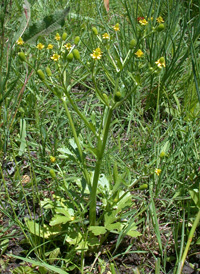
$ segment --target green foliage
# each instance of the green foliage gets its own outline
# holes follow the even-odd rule
[[[1,256],[7,254],[13,234],[9,229],[15,224],[21,231],[25,249],[23,256],[12,256],[30,264],[15,268],[13,273],[35,273],[37,265],[37,273],[65,273],[75,271],[82,273],[93,273],[97,264],[106,271],[106,264],[101,253],[107,252],[111,273],[116,273],[115,257],[136,253],[140,253],[145,263],[145,256],[155,261],[155,272],[167,273],[170,258],[176,257],[174,273],[179,274],[189,250],[192,238],[193,253],[188,258],[194,257],[196,249],[195,243],[199,243],[198,227],[199,217],[199,97],[199,16],[194,3],[175,1],[137,1],[133,4],[131,0],[111,1],[109,14],[107,14],[102,1],[68,1],[66,9],[64,1],[53,1],[24,1],[24,9],[19,1],[5,2],[0,11],[1,26],[0,57],[0,190],[0,213],[12,222],[9,228],[3,220],[0,244]],[[15,23],[12,19],[15,10],[20,20]],[[140,266],[141,273],[146,273],[145,265]],[[86,266],[89,260],[94,260],[90,267]],[[11,36],[11,30],[16,34]]]

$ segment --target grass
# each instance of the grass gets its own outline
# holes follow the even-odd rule
[[[199,4],[194,2],[166,1],[137,1],[134,5],[131,1],[119,0],[111,1],[108,15],[102,1],[93,1],[90,6],[87,1],[33,1],[25,2],[23,7],[21,1],[16,0],[12,2],[5,0],[1,6],[0,77],[0,219],[0,231],[1,273],[175,273],[198,269],[199,223],[199,165],[199,53]],[[50,43],[54,49],[46,48]],[[13,20],[14,13],[19,20]]]

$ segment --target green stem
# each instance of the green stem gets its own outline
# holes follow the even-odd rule
[[[95,128],[92,124],[88,122],[86,118],[79,110],[73,101],[70,95],[69,94],[68,90],[65,87],[64,90],[65,90],[64,92],[68,99],[70,103],[74,109],[86,125],[93,133],[97,138],[98,136],[96,132]]]
[[[64,105],[65,111],[69,121],[70,126],[72,130],[73,135],[76,143],[77,147],[79,153],[80,161],[82,164],[83,172],[87,183],[90,185],[90,182],[88,173],[86,169],[85,162],[82,149],[78,138],[74,124],[69,111],[68,108],[67,104],[65,100],[66,99],[61,99]]]
[[[96,164],[95,169],[92,186],[90,197],[90,202],[89,215],[90,225],[95,225],[96,221],[96,203],[97,189],[100,172],[100,169],[104,152],[108,136],[109,129],[111,121],[113,110],[113,108],[108,108],[107,116],[106,119],[104,127],[102,133],[102,137],[99,138],[98,147],[99,152],[98,154],[98,158]]]
[[[195,231],[200,221],[200,208],[199,211],[197,215],[190,231],[187,243],[181,260],[178,267],[177,274],[181,274],[182,272],[182,271],[186,257],[189,250],[190,245],[192,241],[194,234]]]
[[[159,107],[160,93],[160,75],[159,77],[158,89],[157,98],[156,109],[154,117],[154,123],[156,119],[157,118],[158,123],[159,121]]]

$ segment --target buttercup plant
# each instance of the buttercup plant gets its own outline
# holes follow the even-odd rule
[[[53,51],[49,59],[53,61],[55,65],[53,70],[53,64],[49,65],[48,68],[43,68],[45,53],[41,51],[39,68],[36,73],[46,89],[53,92],[63,104],[73,136],[73,145],[69,145],[76,150],[76,155],[73,154],[73,159],[80,168],[87,188],[86,197],[83,196],[83,201],[89,194],[88,210],[88,215],[89,229],[84,225],[78,229],[88,230],[90,237],[92,232],[93,237],[105,234],[105,239],[110,230],[120,233],[125,228],[126,223],[120,225],[118,221],[123,211],[131,202],[129,194],[129,189],[126,191],[119,190],[107,179],[106,175],[101,174],[101,168],[107,143],[114,110],[120,106],[128,97],[136,91],[138,85],[131,70],[131,64],[133,59],[138,64],[143,63],[146,56],[140,47],[147,34],[139,39],[139,45],[136,39],[131,39],[127,48],[127,52],[122,53],[119,42],[120,30],[119,22],[114,25],[109,27],[117,34],[112,36],[105,31],[100,34],[96,27],[92,27],[92,31],[95,36],[93,39],[94,48],[89,53],[87,47],[84,51],[89,63],[83,63],[81,55],[77,48],[80,38],[78,35],[74,40],[74,45],[70,40],[65,31],[62,36],[57,32],[53,38],[58,42],[56,46],[48,42],[46,47],[43,43],[36,44],[39,50],[46,48]],[[93,84],[93,90],[102,104],[103,115],[98,128],[86,118],[83,112],[79,110],[72,92],[73,87],[77,84],[83,82],[74,76],[72,67],[77,67],[76,69],[83,73],[81,79],[89,78]],[[96,160],[92,171],[87,168],[87,164],[85,152],[83,148],[86,146],[84,136],[80,137],[75,124],[73,120],[73,116],[69,106],[71,106],[73,110],[81,120],[88,131],[92,134],[96,144],[95,148],[90,146],[89,151],[93,151],[93,154]],[[55,207],[53,217],[50,223],[51,226],[60,224],[63,225],[69,222],[69,228],[74,226],[72,222],[76,222],[79,218],[83,219],[83,215],[77,216],[73,213],[66,221],[59,220],[60,216]],[[97,81],[99,71],[103,72],[103,79],[110,82],[111,90],[108,95],[102,90]],[[129,230],[126,230],[126,234],[136,237],[141,234],[135,230],[137,226],[129,225]],[[160,68],[165,68],[165,60],[163,56],[153,63]],[[97,200],[101,202],[103,212],[101,217],[97,219]],[[59,149],[67,158],[71,154],[70,150]],[[57,176],[54,169],[50,169],[50,173],[53,179],[57,181]],[[57,160],[56,164],[63,181],[65,182],[64,176]],[[104,185],[108,191],[107,195],[102,188],[101,176],[104,176]],[[33,223],[27,220],[27,225],[33,234]],[[148,24],[147,20],[143,18],[138,21],[143,26]],[[73,201],[75,208],[81,213],[81,208]],[[69,190],[65,189],[71,201],[73,200]],[[156,169],[155,173],[159,176],[161,169]],[[111,210],[113,211],[111,220],[109,216]],[[54,163],[54,157],[51,155],[51,162]],[[104,40],[108,40],[109,48],[104,41]],[[150,77],[146,72],[143,77]],[[85,203],[84,209],[87,213],[87,207]],[[159,17],[159,23],[164,22]],[[46,200],[42,204],[51,202]],[[84,239],[80,238],[80,241],[84,243]],[[51,230],[49,226],[49,232],[51,236]],[[123,91],[120,86],[124,86]],[[81,237],[78,233],[76,237]],[[116,184],[120,183],[116,180]],[[77,184],[80,188],[80,183]]]
[[[107,179],[106,175],[101,173],[101,168],[107,143],[114,110],[120,106],[130,95],[134,93],[137,87],[131,77],[127,80],[124,76],[124,72],[129,73],[129,64],[133,55],[136,44],[135,40],[131,40],[131,49],[127,48],[127,52],[124,58],[120,57],[121,53],[112,49],[115,40],[111,39],[107,32],[102,33],[103,39],[111,40],[108,49],[103,40],[99,40],[98,33],[94,27],[93,30],[98,40],[97,46],[91,54],[86,49],[86,53],[92,65],[83,63],[79,51],[76,47],[77,42],[73,45],[69,42],[62,47],[59,45],[53,47],[53,54],[49,58],[60,65],[53,68],[49,64],[48,69],[43,67],[44,59],[40,59],[40,65],[37,74],[45,87],[56,95],[63,104],[74,139],[74,144],[70,146],[77,151],[73,156],[74,160],[82,172],[87,189],[83,201],[85,200],[84,212],[87,212],[87,204],[85,199],[89,194],[88,210],[88,217],[89,227],[82,224],[79,229],[88,231],[88,239],[84,240],[79,231],[76,237],[80,238],[82,244],[86,241],[89,246],[89,238],[93,238],[96,242],[96,236],[102,235],[101,244],[107,237],[108,233],[113,231],[120,233],[128,225],[129,229],[127,229],[125,234],[136,238],[139,234],[133,218],[129,221],[120,223],[119,220],[123,214],[123,210],[131,203],[131,197],[129,187],[126,191],[116,188],[120,181],[116,180],[116,185],[112,186],[111,181]],[[78,70],[85,71],[82,78],[90,77],[94,87],[93,89],[96,93],[98,98],[102,104],[102,109],[103,113],[99,128],[95,128],[94,124],[88,121],[84,113],[80,111],[76,103],[72,94],[72,89],[74,85],[81,82],[81,80],[71,81],[75,79],[71,67],[76,65],[75,61],[79,63]],[[95,164],[92,171],[87,168],[86,156],[83,147],[85,146],[84,134],[82,140],[74,123],[72,114],[69,105],[83,122],[86,128],[93,136],[96,146],[89,149],[95,157]],[[70,214],[65,220],[58,213],[56,207],[52,209],[54,213],[48,230],[47,238],[51,236],[51,227],[59,224],[63,226],[68,223],[68,229],[73,228],[79,218],[83,220],[83,213],[78,216],[74,213],[72,216],[64,199],[65,214]],[[96,79],[98,76],[99,69],[103,71],[105,76],[112,86],[112,93],[106,94],[101,89]],[[65,186],[66,193],[77,210],[80,214],[81,209],[72,198],[72,196]],[[65,179],[57,159],[56,163],[53,156],[50,157],[52,164],[54,161],[65,184]],[[27,219],[26,223],[31,233],[35,233],[33,227],[38,225]],[[102,203],[102,216],[97,218],[97,200]],[[58,182],[58,176],[52,168],[49,171],[52,178]],[[143,57],[144,54],[140,48],[135,53],[136,57]],[[67,150],[60,149],[60,152],[67,157],[72,153]],[[120,28],[117,22],[112,30],[119,32]],[[45,199],[41,204],[45,208],[50,201]],[[60,35],[56,32],[55,40],[60,41]],[[40,227],[41,234],[46,233],[44,228]],[[121,84],[126,87],[126,91],[120,89]],[[78,178],[77,182],[78,186],[82,188]],[[67,63],[63,61],[66,54]],[[46,43],[50,49],[51,43]],[[121,65],[117,62],[114,60],[120,60]],[[76,248],[80,249],[80,243]],[[69,208],[74,212],[74,208]],[[97,241],[95,245],[99,245]]]
[[[122,240],[126,243],[130,240],[130,244],[123,256],[129,251],[133,242],[125,235],[135,238],[142,234],[141,241],[134,240],[134,245],[140,242],[145,249],[146,231],[154,233],[150,241],[156,241],[155,249],[159,257],[156,261],[156,274],[162,265],[162,272],[165,273],[168,244],[163,241],[162,225],[163,221],[171,224],[168,215],[170,207],[178,205],[181,214],[191,200],[177,202],[177,198],[189,192],[181,182],[185,181],[190,185],[189,194],[198,208],[198,188],[192,189],[192,183],[198,180],[198,164],[185,162],[192,154],[192,159],[198,155],[196,135],[191,132],[193,128],[184,117],[182,125],[178,124],[183,112],[176,89],[180,90],[178,73],[189,75],[182,63],[186,59],[190,60],[181,38],[187,39],[188,34],[184,31],[184,19],[179,25],[176,16],[171,16],[166,6],[170,2],[163,2],[164,8],[151,0],[152,5],[143,8],[125,0],[117,2],[124,5],[117,16],[109,16],[109,20],[97,9],[99,22],[88,17],[78,17],[72,12],[71,16],[62,24],[55,26],[60,18],[57,13],[46,16],[37,23],[32,22],[28,30],[18,32],[12,46],[8,48],[14,60],[0,74],[0,113],[4,123],[0,125],[0,145],[5,135],[4,154],[7,144],[12,144],[13,155],[7,154],[15,161],[16,173],[7,177],[6,154],[3,155],[3,164],[0,170],[7,199],[10,192],[9,185],[11,180],[17,192],[20,185],[20,198],[22,203],[13,203],[15,196],[8,199],[15,218],[20,207],[19,226],[31,247],[25,258],[19,258],[29,263],[43,267],[54,273],[72,272],[75,267],[82,273],[93,273],[96,258],[100,263],[100,252],[108,248],[113,263]],[[191,237],[193,237],[199,220],[199,214],[197,214],[181,263],[177,265],[180,273],[188,251]],[[84,267],[86,257],[98,253],[90,269]],[[10,98],[14,86],[15,91],[21,89],[17,99]],[[179,247],[179,236],[174,245],[181,258],[182,251]],[[6,202],[3,195],[0,209],[6,211]],[[50,23],[54,28],[43,36],[42,30],[48,30]],[[31,252],[37,257],[38,261],[31,261]],[[1,33],[7,46],[10,39]],[[114,264],[110,264],[111,273],[115,272]],[[185,224],[186,218],[183,213],[181,224]],[[109,242],[114,234],[118,234],[114,241]],[[8,78],[10,70],[15,78]],[[159,206],[167,211],[159,213]],[[30,15],[27,7],[25,20]],[[2,245],[0,240],[0,251],[4,252]],[[26,161],[30,167],[23,168]],[[21,207],[29,211],[22,213]],[[168,204],[171,194],[175,195]],[[42,273],[47,271],[37,268]],[[185,234],[183,226],[182,239]],[[31,34],[34,30],[34,40]],[[105,267],[110,267],[106,262]],[[0,50],[5,54],[6,50]],[[193,149],[187,149],[186,145]]]

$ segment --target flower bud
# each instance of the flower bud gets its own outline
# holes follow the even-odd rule
[[[49,76],[53,75],[52,74],[51,71],[49,67],[46,67],[45,70],[46,70],[46,74]]]
[[[73,53],[69,53],[66,58],[68,62],[71,62],[72,61],[74,56],[73,57]]]
[[[108,96],[104,93],[103,92],[103,96],[106,102],[107,100],[108,102]]]
[[[73,50],[73,55],[76,60],[80,60],[80,54],[78,50],[76,49]]]
[[[116,92],[114,96],[114,100],[115,102],[119,102],[121,99],[121,94],[118,90],[118,92]]]
[[[56,179],[56,174],[54,170],[52,169],[50,169],[49,172],[52,178],[55,179]]]
[[[78,45],[79,41],[80,41],[80,37],[78,36],[77,35],[74,39],[74,44],[77,45]]]
[[[92,27],[92,30],[95,35],[98,35],[98,31],[96,27]]]
[[[38,71],[37,69],[37,74],[40,80],[43,80],[41,81],[45,80],[45,76],[42,70],[40,68]]]
[[[129,44],[129,48],[132,49],[136,46],[137,42],[135,39],[132,39]]]
[[[148,184],[142,184],[139,188],[139,190],[144,190],[148,188]]]
[[[165,151],[161,151],[160,156],[160,158],[164,158],[166,155]]]
[[[22,61],[26,61],[26,57],[24,53],[25,52],[19,52],[18,55],[20,60]]]
[[[163,57],[160,58],[160,63],[163,64],[165,63],[165,58]]]
[[[67,37],[67,33],[65,31],[62,35],[62,40],[65,41]]]
[[[52,164],[53,163],[56,161],[56,158],[53,156],[50,156],[50,160]]]
[[[165,29],[165,25],[163,24],[159,24],[157,28],[155,29],[159,32],[160,32]]]

